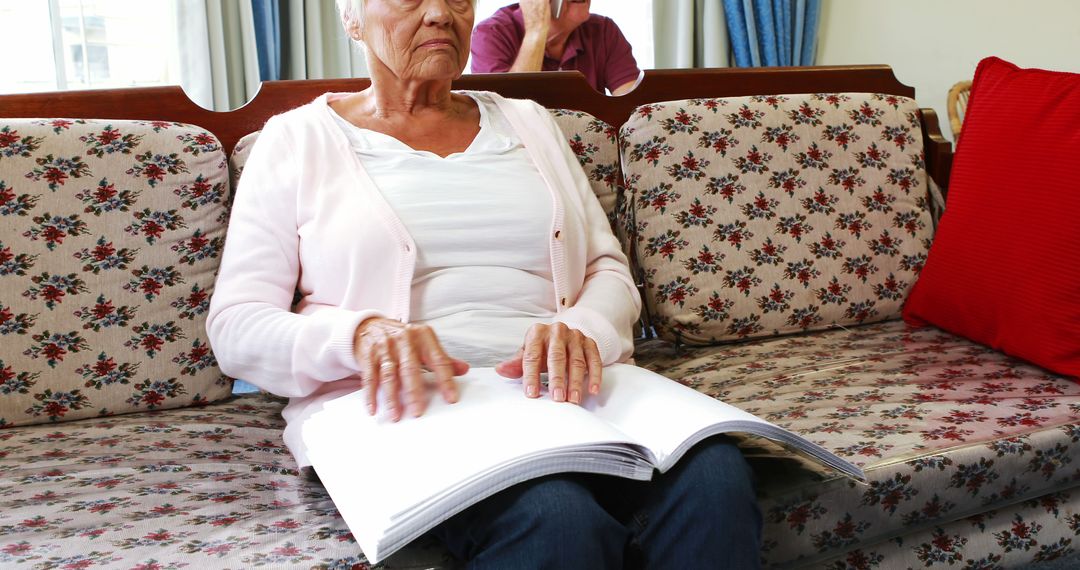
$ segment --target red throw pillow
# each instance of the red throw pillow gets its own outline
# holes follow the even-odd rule
[[[918,326],[931,324],[1067,376],[1080,377],[1080,74],[1021,68],[997,58],[987,58],[978,65],[960,140],[954,160],[946,208],[925,265],[902,312],[906,322]]]

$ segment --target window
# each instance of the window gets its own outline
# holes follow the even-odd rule
[[[0,93],[21,93],[59,90],[168,85],[180,84],[180,53],[177,35],[177,10],[183,8],[187,0],[0,0],[0,34],[9,50],[0,64]],[[592,0],[591,11],[613,18],[630,42],[639,68],[653,68],[652,0]],[[513,0],[477,0],[476,21],[484,19]]]
[[[614,20],[631,45],[635,59],[640,69],[651,69],[654,65],[653,38],[653,0],[592,0],[590,9],[592,13],[604,15]],[[489,17],[500,8],[514,2],[510,0],[478,0],[474,18],[477,23]]]
[[[53,52],[48,2],[27,2],[23,0],[0,0],[0,33],[9,47],[0,66],[3,70],[0,74],[0,93],[46,91],[56,89],[56,77],[53,68]]]
[[[175,32],[175,0],[52,0],[28,2],[24,0],[0,0],[0,27],[6,40],[18,48],[18,56],[5,58],[5,72],[0,75],[0,92],[14,93],[57,90],[166,85],[179,83],[179,57]]]

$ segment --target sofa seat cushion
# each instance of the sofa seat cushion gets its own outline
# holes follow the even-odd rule
[[[58,425],[39,425],[0,430],[0,568],[252,568],[367,568],[367,562],[322,486],[297,468],[281,441],[283,400],[262,394],[248,394],[209,406],[86,420]],[[443,550],[422,542],[393,558],[391,568],[429,568],[445,562]]]
[[[833,558],[860,547],[972,515],[1073,486],[1080,468],[1080,426],[1070,423],[1080,412],[1080,395],[1074,385],[941,332],[908,330],[894,322],[720,348],[675,351],[666,343],[648,342],[639,349],[639,363],[684,379],[687,384],[798,430],[867,469],[870,485],[855,485],[761,439],[741,442],[759,478],[759,497],[766,520],[764,560],[773,565]],[[202,407],[0,430],[0,567],[59,567],[84,561],[126,568],[156,560],[163,567],[182,562],[208,568],[267,566],[313,568],[345,567],[366,562],[321,485],[300,474],[281,443],[283,400],[262,394],[250,394]],[[412,545],[391,559],[391,567],[451,567],[442,549],[429,541]],[[968,422],[962,413],[945,422],[949,409],[976,412]],[[998,418],[1020,417],[1015,426],[1003,426]],[[775,412],[786,405],[797,412],[786,418]],[[970,392],[980,401],[963,405]],[[908,446],[899,438],[917,435]]]
[[[205,318],[225,236],[228,182],[226,157],[217,139],[203,128],[178,123],[116,120],[0,119],[0,427],[64,421],[136,411],[167,409],[218,400],[229,396],[231,381],[221,375],[206,338]]]
[[[640,106],[621,128],[623,171],[631,205],[637,261],[644,273],[646,299],[656,331],[665,339],[701,344],[823,329],[834,324],[865,324],[895,318],[926,257],[932,232],[918,107],[913,99],[883,94],[839,93],[683,100]]]
[[[991,511],[908,533],[894,539],[873,544],[860,544],[858,548],[815,565],[824,570],[850,570],[920,568],[946,568],[980,569],[1029,568],[1042,563],[1042,570],[1059,570],[1080,568],[1080,553],[1074,545],[1080,530],[1080,491],[1073,489],[1028,500],[1011,507]]]
[[[641,345],[635,356],[637,363],[799,433],[865,469],[870,483],[866,486],[825,471],[767,441],[749,440],[743,445],[759,476],[759,496],[766,521],[765,561],[775,565],[800,560],[808,563],[841,553],[859,543],[872,543],[1080,484],[1080,385],[938,329],[911,329],[895,321],[711,348],[674,349],[668,342],[651,341]]]

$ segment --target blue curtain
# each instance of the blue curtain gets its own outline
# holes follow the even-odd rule
[[[271,80],[278,80],[282,78],[281,51],[282,39],[280,20],[280,5],[278,0],[251,0],[254,18],[257,54],[258,58],[260,79],[264,81]]]
[[[786,66],[805,66],[815,64],[817,30],[820,12],[820,0],[724,0],[724,7],[735,64],[739,67]]]

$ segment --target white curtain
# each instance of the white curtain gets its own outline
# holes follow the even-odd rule
[[[190,98],[204,108],[221,111],[239,108],[255,96],[261,84],[252,0],[176,0],[182,86]],[[277,3],[281,24],[276,43],[280,49],[281,79],[363,77],[368,75],[362,49],[345,35],[335,4],[332,0],[257,0]]]
[[[334,0],[282,0],[283,38],[283,79],[315,79],[357,77],[364,77],[368,75],[363,48],[346,36]]]
[[[255,49],[254,23],[250,0],[179,0],[176,4],[182,85],[190,98],[204,108],[221,111],[237,108],[247,102],[257,92],[259,84],[257,53]]]
[[[661,0],[653,2],[655,68],[727,67],[730,63],[730,47],[722,0]]]

